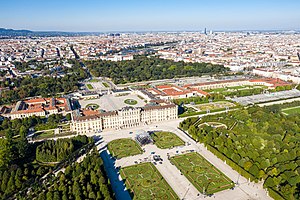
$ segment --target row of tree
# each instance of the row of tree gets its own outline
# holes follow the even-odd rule
[[[125,83],[132,82],[153,80],[162,79],[168,79],[177,77],[200,76],[204,74],[210,74],[223,73],[228,71],[229,69],[223,66],[219,65],[215,65],[204,63],[194,63],[176,62],[169,60],[164,59],[160,59],[156,57],[136,56],[133,60],[127,61],[121,61],[117,62],[100,60],[94,61],[84,61],[85,65],[89,68],[90,71],[94,76],[99,77],[99,76],[112,78],[115,83]]]
[[[11,129],[7,129],[5,137],[1,138],[0,139],[0,199],[7,199],[29,185],[28,183],[36,178],[41,177],[47,172],[48,172],[50,168],[32,164],[31,162],[34,160],[34,153],[36,145],[28,143],[26,137],[28,130],[23,126],[20,127],[19,137],[13,137],[14,133]]]
[[[64,138],[65,139],[51,140],[45,141],[45,142],[37,147],[36,152],[36,160],[40,162],[58,162],[64,159],[70,155],[72,153],[84,145],[88,143],[88,139],[87,136],[83,135],[84,136],[79,135],[81,136],[77,136],[70,139]]]
[[[32,143],[28,145],[26,138],[14,138],[6,136],[6,138],[0,138],[0,195],[0,199],[28,199],[83,199],[112,199],[113,195],[104,170],[103,163],[96,149],[80,163],[75,162],[69,165],[67,161],[61,166],[65,167],[64,173],[60,172],[56,177],[54,174],[51,166],[41,165],[37,162],[34,162],[37,149],[45,149],[48,144],[52,144],[52,142]],[[62,159],[69,157],[64,150],[68,151],[69,147],[73,144],[73,150],[78,149],[85,144],[94,140],[85,136],[76,136],[78,137],[60,140],[52,146],[51,151],[60,151],[60,154],[66,156]],[[27,145],[27,149],[21,149],[17,146],[19,141],[25,141]],[[64,149],[62,151],[58,149]]]
[[[4,170],[0,170],[0,199],[6,199],[11,196],[15,194],[19,191],[27,187],[28,187],[28,182],[37,178],[40,178],[51,169],[50,167],[46,167],[37,165],[30,165],[24,164],[26,165],[21,166],[14,164],[8,169]]]
[[[82,67],[76,66],[78,67],[66,68],[64,72],[65,76],[60,78],[49,76],[43,76],[35,78],[30,77],[30,76],[18,78],[11,79],[6,81],[0,82],[0,87],[9,87],[9,90],[3,90],[0,94],[0,105],[18,101],[28,97],[40,96],[47,97],[51,96],[55,96],[59,93],[66,93],[78,90],[79,86],[79,81],[83,80],[83,79],[87,78],[87,74]]]
[[[54,115],[50,115],[47,119],[37,116],[33,116],[20,119],[15,119],[11,120],[8,118],[6,118],[2,121],[0,121],[0,136],[4,136],[8,133],[13,135],[14,136],[20,134],[27,135],[29,128],[34,128],[37,130],[43,130],[47,129],[56,128],[61,121],[61,120],[65,119],[69,121],[71,118],[70,114],[66,115],[65,117],[60,114],[52,114]]]
[[[180,105],[184,104],[188,104],[192,103],[192,102],[196,104],[207,103],[211,100],[211,101],[224,100],[225,98],[225,96],[221,94],[215,93],[212,94],[208,96],[200,97],[201,96],[187,98],[175,99],[173,101],[175,104]]]
[[[36,187],[34,186],[31,191],[27,194],[27,198],[33,199],[36,198],[39,200],[64,200],[73,199],[77,200],[86,199],[100,199],[109,200],[113,199],[114,195],[112,191],[104,170],[103,163],[102,159],[99,156],[99,154],[95,148],[94,150],[89,156],[85,157],[81,164],[76,162],[66,168],[64,172],[60,172],[49,181],[41,184]]]
[[[212,147],[228,159],[237,165],[231,165],[238,171],[244,170],[249,173],[257,180],[264,180],[264,186],[270,188],[281,196],[286,199],[300,199],[300,138],[298,133],[300,132],[300,115],[287,116],[283,115],[274,109],[255,107],[250,108],[211,116],[205,116],[200,121],[195,124],[195,118],[185,120],[179,125],[184,129],[188,128],[188,132],[194,139]],[[198,125],[205,122],[217,122],[225,124],[229,128],[214,128],[210,126],[200,126]],[[273,110],[276,112],[269,112]]]

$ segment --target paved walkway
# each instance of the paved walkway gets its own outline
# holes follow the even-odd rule
[[[196,143],[183,132],[177,128],[180,122],[186,118],[182,118],[173,120],[161,122],[149,125],[145,125],[128,129],[105,131],[101,133],[93,133],[87,134],[88,136],[99,135],[103,136],[104,143],[107,143],[115,139],[122,138],[134,138],[135,134],[129,134],[129,132],[134,132],[139,130],[152,131],[156,130],[169,131],[175,133],[189,145],[178,150],[180,154],[187,149],[194,150],[199,153],[221,171],[232,180],[235,182],[239,181],[234,190],[226,190],[217,193],[211,197],[204,197],[208,199],[218,199],[222,200],[226,199],[235,200],[246,200],[250,199],[261,200],[267,200],[271,199],[263,188],[261,183],[257,183],[249,182],[221,160],[205,148],[203,144]],[[160,154],[164,161],[162,164],[157,164],[156,167],[171,186],[180,198],[191,199],[191,200],[204,198],[202,194],[199,194],[186,178],[180,174],[179,170],[171,164],[166,158],[167,153],[172,154],[176,154],[177,149],[169,150],[160,150],[155,146],[149,145],[145,147],[146,152],[140,157],[133,156],[116,161],[116,166],[126,166],[135,164],[135,161],[141,161],[139,159],[143,160],[145,156],[149,156],[149,152],[156,151]],[[127,160],[127,164],[123,163]],[[204,116],[205,114],[198,116]],[[65,137],[71,137],[70,135]],[[221,111],[220,113],[225,111]]]
[[[135,162],[141,163],[142,162],[150,162],[155,163],[156,167],[161,174],[168,183],[173,189],[178,196],[182,199],[185,195],[187,199],[192,199],[199,194],[200,194],[194,186],[190,183],[186,177],[182,175],[178,169],[173,165],[172,165],[168,159],[168,155],[175,155],[177,150],[179,152],[190,150],[189,146],[179,147],[171,149],[160,149],[154,145],[147,145],[144,147],[145,153],[139,155],[123,158],[119,160],[116,160],[116,166],[124,167],[129,166],[136,164]],[[155,151],[155,155],[159,155],[163,160],[161,163],[157,162],[154,162],[153,158],[153,154],[150,153]]]
[[[250,182],[245,178],[241,176],[229,166],[205,148],[203,144],[197,143],[176,127],[182,119],[177,119],[171,121],[137,127],[129,129],[116,131],[110,131],[102,132],[103,140],[107,143],[115,139],[122,138],[134,138],[135,134],[129,134],[129,132],[134,132],[141,129],[147,131],[160,130],[173,132],[186,142],[185,147],[176,147],[173,149],[160,149],[153,145],[147,145],[144,147],[145,151],[143,154],[129,157],[116,160],[116,166],[124,167],[136,164],[136,162],[143,162],[147,161],[152,162],[151,157],[151,152],[154,152],[163,158],[162,164],[156,163],[156,167],[169,184],[174,190],[180,199],[188,199],[192,200],[197,199],[217,199],[222,200],[226,199],[235,200],[246,200],[250,199],[261,200],[268,200],[273,198],[268,197],[266,192],[263,188],[261,183],[255,184],[257,183]],[[235,190],[227,190],[219,192],[210,197],[204,197],[180,172],[176,167],[169,162],[167,154],[172,155],[184,153],[188,150],[193,150],[199,153],[233,181],[238,183],[234,189]]]

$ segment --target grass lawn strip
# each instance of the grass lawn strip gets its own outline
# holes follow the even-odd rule
[[[282,112],[286,115],[296,114],[300,114],[300,106],[295,106],[297,107],[292,107],[283,109]]]
[[[117,158],[121,158],[136,155],[143,153],[143,152],[140,146],[134,140],[127,138],[123,139],[120,139],[114,140],[108,143],[108,148],[112,155]]]
[[[198,190],[199,192],[203,193],[203,189],[205,188],[205,194],[212,194],[224,190],[231,188],[234,186],[233,182],[204,158],[200,154],[193,152],[195,153],[190,153],[172,157],[171,161],[189,180]]]
[[[175,134],[170,132],[154,132],[156,133],[152,134],[152,137],[154,141],[154,144],[159,148],[163,149],[172,148],[177,146],[181,146],[185,145],[185,142]]]
[[[110,87],[108,83],[104,82],[102,82],[103,86],[107,88]]]
[[[88,89],[93,89],[93,86],[90,84],[88,84],[86,85]]]
[[[99,82],[101,80],[96,79],[93,79],[89,80],[89,82]]]
[[[158,200],[163,199],[170,200],[174,199],[179,199],[176,194],[152,163],[143,163],[141,164],[135,165],[123,168],[120,171],[121,176],[125,181],[126,186],[133,194],[133,199],[140,199],[149,200],[156,199]]]

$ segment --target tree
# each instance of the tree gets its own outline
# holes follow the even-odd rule
[[[38,200],[46,200],[46,197],[44,192],[43,192],[39,194]]]
[[[46,195],[46,200],[53,200],[53,193],[50,191],[48,191]]]
[[[61,200],[60,195],[58,191],[55,191],[53,195],[53,200],[60,200],[60,198]]]
[[[15,185],[17,189],[20,189],[22,186],[22,181],[21,183],[20,177],[16,177],[15,180]]]
[[[13,192],[15,190],[15,186],[14,177],[12,176],[10,176],[10,179],[9,179],[6,191],[8,194]]]
[[[257,178],[259,177],[258,174],[259,176],[258,172],[259,174],[259,169],[256,164],[255,164],[251,166],[249,170],[249,174],[250,173]]]
[[[90,179],[92,184],[96,184],[98,180],[97,179],[96,173],[93,171],[91,171],[90,175]]]
[[[90,199],[96,199],[96,196],[94,192],[92,191],[90,191],[88,197]]]
[[[2,191],[5,192],[7,188],[7,184],[9,180],[9,176],[8,171],[4,171],[2,179],[1,188]]]
[[[20,134],[21,139],[26,139],[27,134],[28,130],[23,124],[20,128],[19,134]]]
[[[71,114],[69,112],[66,116],[66,120],[70,121],[71,119]]]
[[[21,158],[25,158],[28,152],[28,142],[26,138],[22,138],[17,142],[16,147],[18,151],[18,157]]]
[[[0,138],[0,167],[1,168],[8,166],[8,165],[11,161],[12,157],[11,151],[11,147],[7,139]]]
[[[275,184],[272,177],[269,176],[264,183],[265,186],[268,187],[274,187],[275,185]]]
[[[193,138],[197,138],[197,131],[194,125],[191,125],[188,130],[188,132]]]

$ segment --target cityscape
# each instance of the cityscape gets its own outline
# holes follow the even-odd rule
[[[1,3],[4,9],[0,14],[0,199],[61,200],[101,199],[108,200],[194,200],[207,199],[230,200],[300,200],[300,25],[299,2],[293,0],[281,1],[259,1],[213,0],[209,2],[192,0],[142,1],[133,0],[108,2],[104,1],[55,0],[42,2],[13,0]]]

